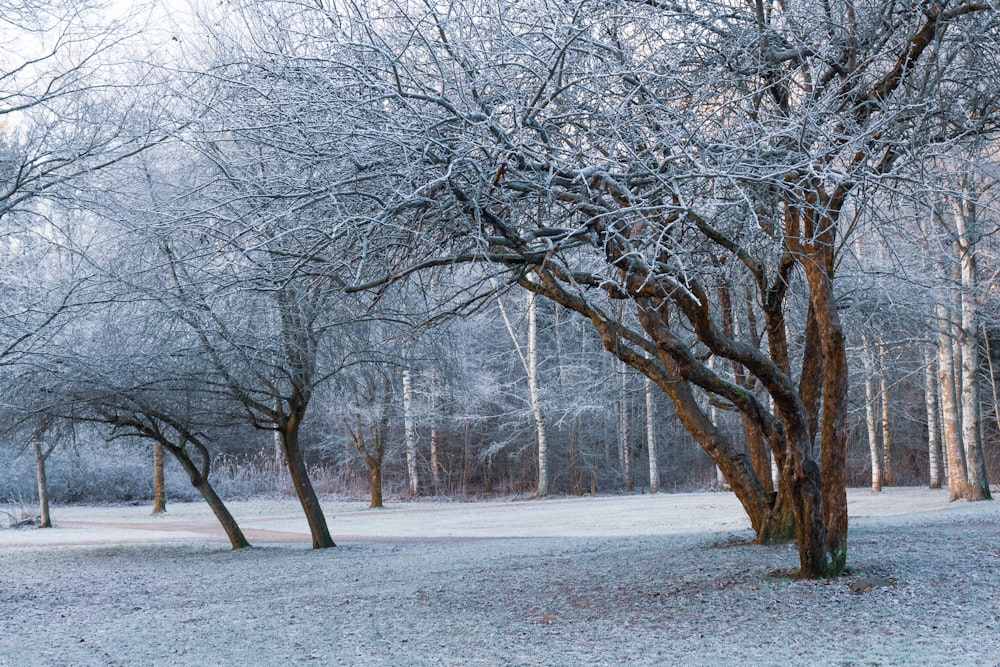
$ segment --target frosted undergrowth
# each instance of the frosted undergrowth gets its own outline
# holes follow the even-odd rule
[[[360,503],[325,503],[338,548],[311,552],[293,503],[278,501],[234,504],[234,511],[259,547],[229,552],[202,505],[173,505],[165,518],[150,518],[146,507],[59,507],[54,530],[0,531],[0,665],[611,665],[800,665],[1000,665],[1000,614],[995,601],[1000,582],[1000,504],[946,503],[946,492],[893,488],[876,497],[865,491],[851,491],[850,574],[836,581],[797,581],[784,576],[798,561],[793,547],[747,546],[750,532],[735,500],[728,494],[694,494],[472,503],[403,502],[383,511],[366,511]]]

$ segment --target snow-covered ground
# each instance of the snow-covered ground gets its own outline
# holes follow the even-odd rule
[[[149,507],[55,507],[53,530],[0,530],[0,665],[545,665],[1000,665],[1000,503],[947,503],[947,492],[895,487],[877,495],[865,490],[851,490],[850,575],[830,582],[797,581],[783,575],[798,563],[794,548],[747,546],[748,523],[732,494],[716,493],[545,499],[541,501],[420,502],[392,503],[385,510],[368,510],[363,503],[328,500],[324,506],[338,548],[310,551],[306,524],[293,500],[231,503],[231,509],[257,548],[232,553],[206,505],[173,503],[165,517],[149,517]]]

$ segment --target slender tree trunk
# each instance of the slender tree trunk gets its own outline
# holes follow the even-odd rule
[[[526,290],[526,307],[528,319],[527,349],[522,348],[501,298],[497,298],[498,307],[505,325],[525,372],[528,384],[530,409],[537,440],[537,459],[538,477],[534,497],[545,497],[549,492],[548,450],[544,417],[541,407],[541,401],[538,381],[537,356],[537,311],[536,296],[534,292]]]
[[[941,458],[940,435],[937,416],[936,386],[935,360],[934,355],[929,346],[924,348],[925,376],[925,400],[928,428],[929,483],[929,488],[936,489],[941,488]]]
[[[993,409],[995,420],[998,427],[1000,427],[1000,398],[998,398],[998,392],[996,379],[989,340],[988,333],[985,322],[982,323],[982,330],[986,355],[991,388],[992,389]]]
[[[659,478],[655,432],[654,397],[652,381],[647,377],[644,382],[646,410],[646,433],[647,449],[649,465],[649,489],[651,494],[657,493],[659,489]]]
[[[44,451],[40,434],[35,436],[32,442],[36,468],[36,477],[39,505],[40,518],[38,528],[52,528],[47,482],[46,467],[46,462],[48,455],[52,450]]]
[[[881,400],[881,419],[883,464],[882,469],[883,484],[890,487],[893,483],[892,478],[891,444],[889,393],[887,384],[885,367],[883,366],[882,372],[879,381],[879,385]]]
[[[405,448],[409,486],[409,495],[415,497],[419,494],[419,477],[417,463],[417,441],[412,409],[412,392],[410,370],[404,369],[402,373],[403,399],[404,425]]]
[[[541,408],[541,403],[538,382],[537,323],[537,299],[533,292],[527,291],[528,328],[527,359],[526,369],[532,414],[537,438],[538,470],[538,477],[536,489],[536,496],[541,497],[548,495],[549,489],[548,451],[545,424]]]
[[[991,499],[980,430],[979,357],[975,300],[978,284],[976,261],[975,218],[975,203],[968,197],[960,202],[954,201],[955,218],[959,236],[961,283],[961,324],[959,341],[961,348],[961,398],[963,431],[962,436],[965,449],[968,480],[966,498],[971,501]]]
[[[878,395],[875,389],[874,366],[872,362],[872,351],[867,336],[864,342],[865,392],[866,424],[871,464],[871,487],[873,492],[881,492],[883,477],[881,464],[882,460],[879,444],[879,435],[877,427],[878,417]]]
[[[157,515],[166,512],[166,499],[164,473],[164,466],[163,447],[159,442],[153,442],[153,503],[152,514]]]
[[[958,404],[955,388],[954,351],[951,338],[948,334],[951,328],[948,307],[940,303],[936,307],[936,315],[941,327],[939,335],[938,358],[941,416],[948,467],[949,500],[967,497],[967,476],[964,451],[961,440],[961,427]]]
[[[331,536],[317,495],[309,478],[307,469],[299,441],[300,416],[292,413],[280,427],[284,455],[289,471],[292,483],[304,512],[309,526],[314,550],[336,546]]]
[[[432,477],[433,490],[435,495],[441,495],[441,464],[439,458],[439,436],[436,417],[434,417],[431,426],[429,438],[430,440],[430,458]],[[430,394],[429,398],[431,415],[435,415],[438,402],[437,387],[437,374],[436,369],[432,368],[430,376]]]
[[[633,490],[632,484],[630,462],[629,433],[628,429],[629,424],[626,365],[622,362],[620,372],[619,397],[618,405],[619,411],[619,435],[618,452],[619,464],[625,489],[629,492]]]

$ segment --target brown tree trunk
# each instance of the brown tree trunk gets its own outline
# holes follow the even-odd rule
[[[41,441],[41,434],[36,434],[32,442],[36,468],[36,477],[39,505],[40,518],[38,528],[52,528],[50,513],[50,508],[47,485],[46,461],[52,449],[43,452],[43,447]]]
[[[822,414],[820,424],[820,464],[822,472],[809,460],[805,461],[804,477],[790,482],[795,497],[797,490],[803,497],[795,499],[798,508],[810,514],[797,517],[801,525],[799,550],[802,575],[810,577],[840,576],[846,566],[848,522],[846,488],[848,377],[845,336],[838,316],[832,282],[835,221],[818,214],[819,240],[810,244],[808,255],[797,258],[804,270],[809,288],[810,307],[813,311],[822,351]],[[817,499],[822,504],[818,515],[814,506]],[[809,532],[808,544],[803,544],[804,532]]]
[[[766,440],[761,433],[759,427],[750,419],[743,415],[741,419],[743,430],[747,443],[753,469],[767,493],[774,493],[775,491],[771,474],[771,463],[767,446]]]
[[[193,486],[197,489],[211,509],[223,528],[231,544],[233,551],[251,546],[235,519],[202,472],[183,448],[172,444],[162,443],[167,450],[176,458],[188,475]]]
[[[370,503],[369,508],[375,509],[383,507],[382,467],[380,462],[369,462],[369,469],[370,497]]]
[[[331,536],[317,495],[309,478],[303,452],[300,447],[298,438],[301,421],[298,415],[293,414],[287,417],[279,426],[281,432],[283,451],[293,485],[306,517],[310,530],[313,549],[329,548],[336,546]]]
[[[152,514],[155,515],[166,512],[166,501],[164,473],[163,449],[161,443],[153,442],[153,503]]]

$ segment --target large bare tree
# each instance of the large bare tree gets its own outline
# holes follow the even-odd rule
[[[372,243],[385,242],[399,229],[421,241],[385,280],[441,264],[473,260],[508,271],[520,285],[583,315],[599,331],[609,351],[656,382],[673,399],[677,415],[717,464],[746,508],[761,542],[784,537],[783,499],[792,508],[803,576],[836,576],[846,564],[847,359],[835,275],[854,213],[866,205],[867,196],[931,141],[948,141],[956,135],[940,120],[949,110],[930,101],[969,30],[988,41],[995,35],[990,7],[979,3],[790,5],[755,3],[574,3],[558,7],[524,2],[500,8],[470,1],[418,10],[383,5],[358,18],[360,37],[350,65],[360,91],[377,90],[371,118],[389,112],[391,126],[363,126],[400,152],[395,177],[407,186],[370,229]],[[767,442],[781,472],[777,495],[767,493],[760,473],[711,421],[698,399],[703,393],[739,411]],[[746,325],[738,332],[724,326],[734,300]],[[614,301],[633,304],[624,318]],[[749,297],[730,299],[719,286]],[[709,367],[710,356],[731,362]]]

